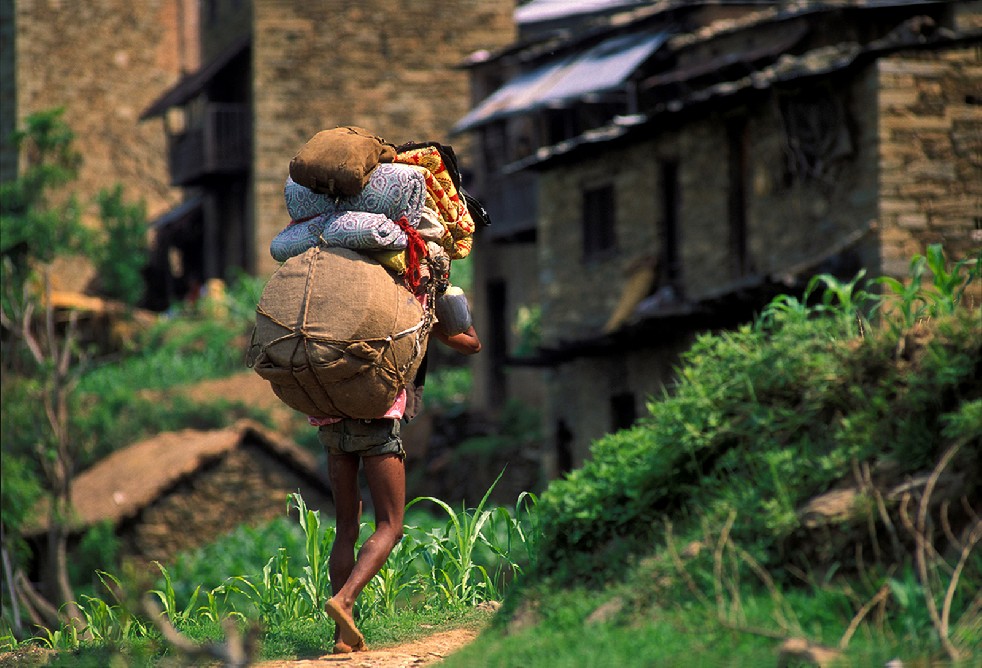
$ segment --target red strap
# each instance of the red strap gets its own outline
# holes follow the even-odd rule
[[[404,216],[394,222],[407,234],[407,268],[405,274],[405,282],[412,292],[416,291],[421,281],[421,260],[429,255],[426,244],[416,228],[409,225],[408,217]]]

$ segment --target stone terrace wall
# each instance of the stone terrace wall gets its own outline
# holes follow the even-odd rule
[[[942,242],[950,256],[964,257],[977,254],[982,246],[982,101],[982,63],[976,46],[947,51],[898,55],[878,61],[878,69],[881,91],[879,98],[881,194],[879,220],[881,227],[884,272],[896,276],[906,276],[910,258],[914,253],[923,253],[927,244]]]
[[[178,192],[169,186],[164,135],[158,122],[138,123],[139,114],[178,79],[181,66],[178,21],[189,17],[178,10],[179,0],[105,0],[78,2],[63,0],[16,0],[15,5],[16,42],[15,51],[18,120],[34,112],[60,106],[67,108],[64,117],[76,135],[75,147],[85,156],[80,178],[73,188],[87,204],[100,189],[122,182],[129,200],[145,199],[151,216],[161,213],[179,200]],[[183,63],[193,69],[198,63]]]
[[[333,505],[329,497],[314,489],[278,460],[259,447],[244,446],[234,450],[214,464],[204,467],[194,476],[183,482],[156,503],[146,509],[131,528],[123,530],[126,555],[141,560],[157,560],[165,562],[181,551],[191,549],[210,542],[243,524],[255,525],[284,514],[287,496],[299,488],[308,507],[333,515]]]
[[[272,272],[276,265],[267,251],[270,240],[287,222],[282,193],[290,159],[311,136],[322,129],[349,124],[361,125],[396,143],[414,140],[450,141],[446,130],[470,108],[468,73],[456,67],[473,51],[503,46],[514,40],[513,0],[367,0],[355,3],[338,0],[313,0],[301,3],[287,3],[275,0],[256,0],[254,8],[255,172],[256,195],[257,265],[260,274]],[[452,142],[460,154],[466,151],[461,137]]]

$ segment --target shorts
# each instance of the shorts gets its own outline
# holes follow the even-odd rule
[[[318,427],[318,439],[329,454],[348,454],[366,457],[393,454],[404,460],[406,455],[402,442],[400,432],[400,420],[384,418],[368,420],[348,419]]]

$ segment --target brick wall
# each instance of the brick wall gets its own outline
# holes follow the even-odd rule
[[[254,8],[255,174],[256,245],[259,274],[270,273],[276,266],[267,249],[272,237],[288,222],[281,192],[290,160],[307,140],[319,130],[350,123],[363,126],[396,143],[412,140],[448,141],[446,130],[468,110],[470,104],[467,71],[455,68],[473,51],[505,45],[515,38],[510,16],[515,4],[510,0],[467,0],[459,2],[371,0],[355,3],[332,0],[291,3],[274,0],[256,0]],[[466,148],[459,137],[451,143],[464,154]]]
[[[620,291],[629,274],[629,267],[639,259],[657,250],[657,220],[659,205],[656,156],[664,150],[657,143],[645,142],[633,146],[597,153],[570,166],[545,172],[540,178],[539,239],[540,249],[539,262],[544,279],[541,287],[543,300],[542,333],[544,342],[554,343],[561,339],[573,339],[595,334],[608,319],[620,296]],[[614,186],[616,205],[615,231],[619,252],[588,262],[583,261],[582,221],[582,189],[609,183]]]
[[[182,63],[177,25],[182,15],[175,0],[72,2],[65,0],[19,0],[15,3],[17,118],[57,106],[65,106],[65,119],[76,134],[75,147],[84,155],[84,165],[75,188],[84,203],[89,203],[99,190],[123,182],[127,199],[145,199],[150,216],[160,213],[179,200],[178,192],[169,185],[164,137],[158,123],[138,123],[139,114],[178,79]],[[192,68],[197,63],[183,63]]]
[[[952,256],[963,257],[978,253],[982,245],[982,95],[982,60],[977,47],[935,53],[902,54],[879,60],[877,70],[880,91],[877,108],[880,118],[880,219],[884,271],[894,276],[906,276],[910,257],[915,253],[923,253],[927,244],[941,242]]]

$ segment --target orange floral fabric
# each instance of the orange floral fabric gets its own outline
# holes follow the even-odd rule
[[[462,259],[470,253],[473,241],[472,236],[475,230],[475,224],[465,202],[458,192],[438,150],[434,147],[424,147],[405,151],[397,154],[396,162],[417,166],[423,173],[427,188],[426,205],[437,211],[440,220],[448,232],[441,242],[451,259]]]

